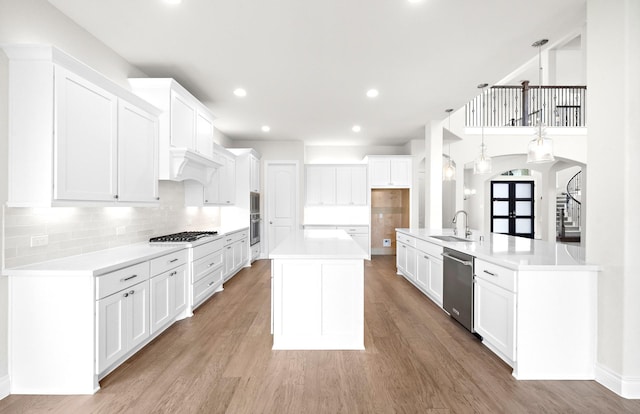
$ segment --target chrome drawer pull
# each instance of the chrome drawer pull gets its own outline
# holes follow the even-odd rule
[[[178,258],[175,258],[171,260],[170,259],[169,263],[173,263],[179,260]]]
[[[133,295],[135,292],[135,290],[132,290],[128,292],[130,293],[128,294]]]
[[[211,267],[215,265],[217,263],[214,262],[212,263],[211,263],[207,266],[210,267]]]
[[[208,284],[209,287],[213,285],[215,282],[216,281],[213,281]]]
[[[498,275],[494,273],[490,272],[486,270],[483,270],[483,272],[491,276],[497,277]]]
[[[131,276],[126,278],[121,279],[121,282],[127,281],[135,278],[139,275],[135,274]]]
[[[177,274],[177,271],[173,271],[169,276],[173,276]]]

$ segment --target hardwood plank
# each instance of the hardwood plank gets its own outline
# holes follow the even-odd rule
[[[365,351],[273,351],[270,330],[270,263],[265,259],[240,272],[219,292],[197,309],[193,317],[176,323],[146,347],[101,381],[101,390],[93,396],[34,396],[12,395],[0,401],[0,413],[234,413],[422,413],[437,414],[460,413],[640,413],[640,400],[624,400],[593,381],[519,381],[514,379],[508,366],[402,277],[396,275],[395,256],[374,256],[372,262],[365,262]]]

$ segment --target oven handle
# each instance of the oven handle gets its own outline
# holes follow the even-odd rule
[[[441,253],[442,256],[446,258],[450,259],[459,263],[466,266],[471,266],[474,264],[470,261],[465,261],[457,258],[447,253]]]

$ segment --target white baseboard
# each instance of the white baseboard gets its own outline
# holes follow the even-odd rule
[[[10,378],[8,374],[0,378],[0,399],[2,399],[10,395]]]
[[[596,363],[596,381],[617,394],[628,399],[640,399],[640,377],[624,377],[608,368]]]

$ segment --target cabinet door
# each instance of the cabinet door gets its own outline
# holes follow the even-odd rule
[[[113,201],[117,195],[116,185],[117,167],[116,163],[117,137],[117,98],[80,77],[60,67],[55,67],[55,117],[54,140],[55,151],[54,164],[54,198],[58,200]]]
[[[126,333],[126,325],[127,303],[128,294],[126,291],[117,293],[102,299],[97,302],[98,337],[97,344],[97,372],[101,372],[115,362],[127,352]]]
[[[196,138],[195,151],[209,158],[213,157],[213,133],[214,135],[213,119],[206,112],[198,110],[196,117]]]
[[[368,199],[367,174],[367,169],[365,165],[360,167],[354,167],[350,170],[352,171],[351,178],[351,198],[352,204],[357,205],[367,205]]]
[[[416,283],[419,287],[425,291],[428,291],[429,280],[431,269],[431,264],[429,256],[423,252],[418,251],[417,254],[416,279]]]
[[[441,306],[443,302],[443,264],[442,260],[436,259],[432,256],[430,256],[430,269],[428,282],[427,291],[434,301]]]
[[[204,188],[204,204],[220,204],[220,187],[222,172],[222,166],[221,168],[215,169],[209,182]]]
[[[387,186],[391,184],[390,171],[390,163],[389,159],[380,159],[374,158],[369,161],[371,186]]]
[[[406,271],[407,261],[407,250],[408,246],[402,243],[398,242],[397,243],[397,250],[396,255],[397,267],[398,271],[403,273],[403,275]]]
[[[139,202],[156,202],[158,198],[158,122],[156,117],[123,100],[119,100],[118,107],[118,196],[120,201]]]
[[[341,205],[353,205],[352,186],[352,167],[336,167],[335,170],[336,178],[335,176],[336,188],[336,204]]]
[[[483,337],[483,341],[488,342],[508,359],[512,361],[515,359],[515,343],[514,339],[515,331],[515,294],[482,279],[475,278],[474,297],[474,329]]]
[[[220,192],[219,203],[225,205],[230,205],[235,204],[236,173],[235,168],[236,163],[234,158],[230,157],[225,157],[225,165],[221,169],[220,182],[219,184]]]
[[[417,260],[416,249],[410,246],[406,246],[406,252],[407,250],[406,259],[406,266],[405,271],[407,275],[410,279],[414,281],[416,280]]]
[[[154,333],[168,323],[171,319],[174,306],[174,293],[171,286],[172,278],[172,273],[176,270],[171,270],[150,279],[150,317],[151,333]]]
[[[336,202],[336,168],[328,166],[315,166],[311,165],[306,167],[306,203],[309,205],[334,205]]]
[[[128,340],[128,344],[127,349],[131,349],[143,342],[150,336],[149,317],[149,295],[148,282],[146,281],[125,290],[129,293],[127,307],[128,312],[127,321],[127,332],[126,336]]]
[[[390,185],[397,186],[409,187],[411,184],[411,162],[410,158],[395,158],[389,160],[389,167]]]
[[[233,245],[229,245],[224,247],[224,266],[225,270],[224,275],[225,279],[228,277],[230,273],[232,273],[234,266],[234,254]]]
[[[250,192],[260,192],[260,160],[254,156],[250,154]]]
[[[171,287],[174,293],[173,295],[174,299],[174,305],[172,308],[172,318],[176,316],[186,308],[187,304],[187,291],[188,277],[186,268],[185,264],[173,270],[171,273],[175,272],[171,278]]]
[[[171,146],[179,148],[195,149],[195,131],[196,109],[192,103],[188,98],[181,96],[178,92],[171,90],[170,131],[170,140]]]

